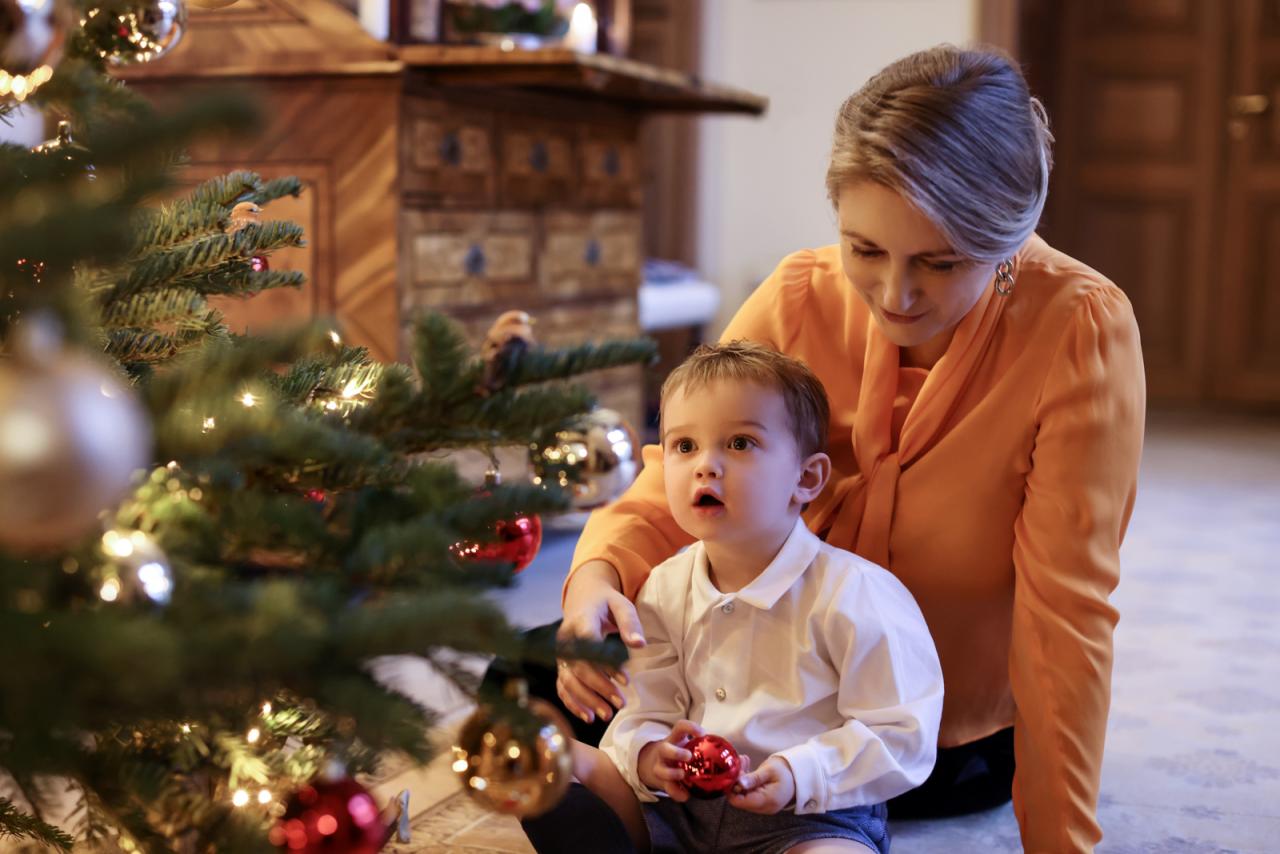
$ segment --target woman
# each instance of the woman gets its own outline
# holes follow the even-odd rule
[[[839,220],[840,244],[790,255],[745,303],[723,336],[755,340],[804,360],[822,380],[831,399],[832,484],[805,512],[806,523],[827,540],[890,568],[914,594],[935,638],[947,687],[936,769],[922,787],[889,803],[890,817],[950,815],[1013,801],[1025,851],[1089,851],[1102,837],[1095,814],[1108,704],[1115,609],[1107,602],[1119,574],[1118,552],[1133,502],[1143,429],[1145,389],[1136,323],[1124,293],[1098,273],[1051,248],[1033,233],[1045,203],[1051,159],[1047,119],[1016,67],[1000,55],[942,46],[889,65],[844,103],[837,121],[826,186]],[[597,638],[616,629],[630,647],[644,644],[631,602],[652,567],[687,543],[664,501],[660,452],[648,447],[643,474],[618,503],[592,514],[565,584],[561,635]],[[556,688],[566,708],[584,721],[609,718],[615,675],[584,662],[560,663]]]

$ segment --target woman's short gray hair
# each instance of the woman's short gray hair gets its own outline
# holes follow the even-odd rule
[[[841,187],[850,181],[873,180],[901,193],[936,225],[958,254],[982,262],[996,262],[1012,255],[1035,231],[1045,204],[1052,161],[1052,138],[1043,106],[1031,95],[1020,69],[1007,57],[991,50],[969,50],[943,45],[899,59],[878,73],[844,102],[838,115],[826,181],[829,198],[836,204]]]

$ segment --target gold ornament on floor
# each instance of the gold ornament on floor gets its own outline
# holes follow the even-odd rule
[[[572,503],[575,508],[584,510],[602,506],[615,500],[628,488],[638,474],[640,466],[639,454],[640,444],[634,431],[615,410],[598,408],[556,432],[548,439],[531,443],[530,458],[535,483],[555,483],[564,488],[572,490]]]
[[[54,68],[61,59],[66,39],[73,19],[68,0],[0,0],[0,99],[10,98],[21,102],[52,77]]]
[[[503,707],[483,703],[463,726],[453,749],[453,769],[460,777],[464,790],[474,799],[489,809],[523,818],[542,814],[559,802],[571,783],[572,767],[569,739],[572,731],[566,721],[549,703],[527,696],[527,684],[522,680],[514,679],[507,683],[506,691],[509,702]]]
[[[23,553],[66,547],[96,527],[99,513],[115,504],[129,491],[132,473],[147,464],[151,451],[151,429],[146,415],[125,383],[115,374],[87,355],[64,350],[56,321],[43,315],[24,320],[11,337],[12,351],[0,359],[0,547]]]
[[[185,30],[187,15],[184,0],[112,0],[104,5],[88,8],[81,20],[82,30],[104,60],[115,66],[148,62],[164,56],[178,44]]]
[[[204,10],[219,10],[233,5],[238,0],[187,0],[187,4],[192,7]]]
[[[484,374],[480,392],[486,395],[497,391],[504,387],[509,376],[514,370],[521,356],[535,344],[532,328],[535,322],[528,313],[518,310],[509,310],[500,315],[489,329],[481,346],[481,355],[484,362]]]

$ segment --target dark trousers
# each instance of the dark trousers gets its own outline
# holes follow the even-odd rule
[[[940,818],[977,812],[1009,802],[1014,769],[1013,728],[1007,728],[977,741],[959,747],[939,749],[935,768],[921,786],[887,802],[890,820]],[[623,854],[634,851],[620,820],[605,803],[580,784],[574,784],[561,802],[547,814],[522,821],[522,826],[536,851],[545,854],[590,850],[602,854]],[[518,666],[496,660],[485,675],[485,690],[499,690],[507,678],[521,674],[528,682],[529,694],[545,699],[560,709],[571,723],[577,740],[596,746],[607,727],[607,722],[585,723],[567,711],[557,696],[555,669],[525,663]],[[554,634],[558,626],[554,624],[530,630]]]

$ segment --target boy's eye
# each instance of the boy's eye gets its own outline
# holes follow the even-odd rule
[[[693,449],[693,444],[691,440],[687,439],[679,439],[674,444],[675,450],[680,453],[690,453]]]
[[[745,436],[737,436],[730,440],[730,449],[739,451],[746,450],[753,446],[754,444],[753,440]]]

